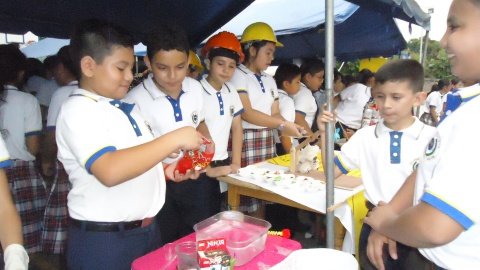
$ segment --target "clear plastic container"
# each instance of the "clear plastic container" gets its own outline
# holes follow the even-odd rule
[[[201,222],[194,225],[194,229],[196,233],[196,241],[217,238],[225,238],[228,251],[231,256],[235,258],[235,266],[239,266],[248,262],[265,249],[265,245],[268,231],[271,227],[271,224],[267,221],[247,216],[240,212],[234,211],[224,211],[213,216]]]

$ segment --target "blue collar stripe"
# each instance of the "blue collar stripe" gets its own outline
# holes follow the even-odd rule
[[[132,111],[135,105],[136,104],[132,104],[120,101],[121,100],[113,100],[109,102],[111,103],[110,104],[121,110],[127,117],[129,121],[137,136],[137,137],[142,136],[142,134],[135,120],[131,115],[131,111]]]
[[[265,88],[262,80],[261,79],[261,75],[255,74],[254,73],[255,77],[259,83],[261,88],[262,92],[265,93]]]
[[[404,132],[392,131],[390,133],[390,160],[391,164],[400,164],[401,162],[401,138]]]
[[[224,103],[220,92],[217,92],[216,94],[219,104],[220,112],[219,110],[220,115],[224,115]]]

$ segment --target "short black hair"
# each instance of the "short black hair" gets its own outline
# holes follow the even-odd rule
[[[145,42],[147,49],[147,55],[150,60],[153,59],[154,55],[161,50],[167,51],[174,50],[184,52],[188,55],[190,47],[187,34],[183,28],[175,24],[162,24],[152,32],[148,34],[147,40]]]
[[[403,81],[407,81],[412,91],[416,92],[420,92],[423,90],[424,80],[424,71],[422,65],[418,61],[409,59],[400,59],[396,60],[393,60],[385,64],[376,72],[375,77],[376,83],[383,84],[389,81],[394,82]]]
[[[72,35],[70,43],[70,50],[76,77],[81,79],[81,73],[80,62],[83,57],[88,56],[92,57],[97,63],[102,63],[105,57],[111,54],[115,46],[117,46],[133,48],[134,44],[133,37],[124,29],[118,26],[108,22],[96,19],[90,19],[83,21],[77,25]]]
[[[71,46],[69,45],[65,45],[67,46],[64,46],[58,51],[57,55],[59,63],[60,63],[73,75],[75,75],[76,74],[75,70],[75,66],[72,60],[71,51],[70,52]]]
[[[283,82],[287,81],[290,82],[296,77],[300,75],[301,75],[301,73],[300,69],[297,65],[289,63],[283,63],[278,66],[278,67],[275,73],[274,78],[278,89],[283,89]]]
[[[310,74],[313,75],[324,70],[325,69],[323,61],[319,59],[308,59],[304,61],[300,68],[301,72],[301,77],[303,78],[306,74]]]
[[[17,79],[21,79],[18,76],[21,71],[25,71],[27,63],[26,57],[19,49],[17,45],[11,44],[6,45],[0,45],[0,92],[3,93],[4,85],[11,83],[18,83]]]
[[[374,73],[369,69],[363,68],[365,69],[360,70],[360,71],[357,76],[357,82],[361,83],[362,84],[366,85],[369,79],[373,77],[375,77],[375,73]]]

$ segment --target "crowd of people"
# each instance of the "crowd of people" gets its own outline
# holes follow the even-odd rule
[[[192,232],[193,225],[223,210],[228,187],[215,179],[249,165],[289,152],[304,137],[320,131],[319,143],[325,163],[325,123],[334,122],[338,153],[335,157],[335,177],[355,169],[361,169],[368,213],[361,231],[358,258],[362,269],[474,269],[479,266],[478,213],[475,201],[474,158],[460,153],[476,153],[478,127],[473,123],[479,100],[480,63],[477,54],[479,48],[480,2],[476,0],[453,0],[448,19],[448,28],[441,42],[449,55],[453,74],[460,79],[438,81],[428,95],[423,91],[424,75],[422,66],[415,60],[391,60],[377,71],[361,70],[356,81],[334,70],[333,99],[334,113],[323,109],[327,99],[324,83],[325,64],[319,59],[305,59],[300,66],[289,63],[280,64],[273,77],[264,71],[272,64],[277,47],[282,47],[271,27],[263,22],[252,23],[244,31],[240,40],[228,31],[219,32],[208,39],[198,55],[191,49],[185,30],[175,25],[161,25],[146,38],[147,54],[144,59],[147,71],[134,78],[133,38],[127,31],[110,23],[93,19],[78,24],[72,35],[70,44],[43,62],[25,57],[15,45],[0,45],[0,82],[2,94],[0,109],[0,233],[5,269],[26,269],[38,254],[47,254],[66,259],[60,264],[69,269],[129,269],[133,260]],[[197,149],[206,141],[212,141],[216,147],[212,161],[203,172],[192,168],[180,173],[176,165],[189,150]],[[242,197],[240,210],[250,215],[265,218],[265,201]],[[414,115],[415,108],[420,108],[419,119]]]

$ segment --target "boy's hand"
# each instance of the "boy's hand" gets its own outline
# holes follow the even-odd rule
[[[393,222],[398,216],[398,215],[391,206],[387,204],[384,202],[379,202],[379,206],[378,206],[373,209],[368,213],[367,217],[364,218],[364,223],[366,223],[372,227],[372,229],[377,231],[382,232],[381,228],[384,226],[389,224]]]
[[[324,110],[321,115],[318,116],[317,119],[316,118],[318,128],[321,134],[325,134],[326,129],[325,124],[329,122],[333,122],[334,123],[336,121],[335,116],[332,112]]]
[[[202,136],[198,131],[197,133],[196,129],[190,126],[186,126],[178,129],[174,131],[177,139],[176,141],[179,145],[177,146],[182,149],[187,150],[195,149],[199,148],[202,143]]]
[[[201,171],[194,170],[192,169],[188,169],[185,174],[181,174],[178,170],[175,170],[173,176],[172,181],[177,182],[181,182],[187,180],[194,180],[198,179],[198,178],[201,173]]]
[[[388,246],[389,253],[392,258],[396,260],[398,258],[396,246],[396,241],[392,240],[381,234],[373,230],[372,230],[368,238],[367,251],[367,255],[371,263],[379,270],[385,270],[384,261],[384,257],[383,249],[386,243]]]

